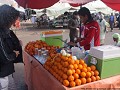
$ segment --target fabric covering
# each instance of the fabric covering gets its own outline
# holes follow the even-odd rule
[[[113,9],[114,10],[120,11],[120,0],[100,0],[103,2],[109,7]]]
[[[63,2],[75,4],[84,4],[92,1],[96,1],[94,0],[60,0],[60,2]]]
[[[60,0],[16,0],[16,3],[17,1],[19,5],[25,8],[38,9],[46,8],[51,6]]]
[[[81,4],[74,4],[70,3],[71,6],[76,7],[83,5]]]

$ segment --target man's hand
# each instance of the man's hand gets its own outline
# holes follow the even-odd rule
[[[77,44],[72,42],[68,42],[68,45],[72,46],[76,46]]]
[[[77,31],[79,31],[79,28],[76,28]]]
[[[12,51],[16,53],[16,57],[18,57],[19,53],[20,55],[19,51],[14,51],[16,50]]]
[[[80,36],[79,38],[77,38],[76,42],[80,42],[81,40]]]

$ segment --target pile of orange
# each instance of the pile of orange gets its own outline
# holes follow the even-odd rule
[[[64,32],[60,30],[55,31],[57,30],[52,30],[50,31],[44,31],[41,33],[46,35],[49,34],[62,34]]]
[[[100,80],[99,73],[96,69],[97,68],[93,65],[89,67],[84,61],[85,60],[74,60],[73,61],[72,56],[66,57],[68,56],[61,56],[63,55],[56,53],[58,54],[51,54],[50,58],[49,56],[45,64],[44,65],[45,68],[58,80],[65,86],[70,87],[74,87],[79,85],[88,83],[93,82],[99,80]]]
[[[46,48],[44,49],[48,50],[49,54],[54,53],[52,54],[56,54],[56,48],[59,48],[59,46],[51,46],[49,45],[45,42],[41,40],[38,40],[34,41],[27,43],[26,47],[25,45],[25,50],[28,54],[33,55],[35,54],[35,48],[41,49],[42,48]]]

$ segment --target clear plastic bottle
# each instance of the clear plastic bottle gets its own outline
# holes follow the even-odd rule
[[[38,48],[35,48],[35,55],[38,55]]]

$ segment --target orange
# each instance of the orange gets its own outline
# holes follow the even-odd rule
[[[90,72],[91,70],[91,68],[89,67],[87,67],[87,71]]]
[[[72,55],[70,55],[69,58],[72,59]]]
[[[100,75],[99,74],[99,73],[96,69],[94,72],[95,77],[96,76]]]
[[[76,64],[74,64],[74,69],[77,69],[78,67],[78,65]]]
[[[79,78],[79,74],[75,73],[73,74],[74,78],[74,79],[78,79]]]
[[[90,71],[91,75],[94,76],[94,72],[92,71]]]
[[[51,58],[54,58],[55,56],[55,54],[51,54],[53,53],[50,54]]]
[[[100,77],[98,76],[96,76],[96,80],[100,80]]]
[[[71,63],[68,67],[69,69],[73,69],[74,67]]]
[[[58,70],[57,66],[54,66],[54,71],[56,72]]]
[[[93,80],[90,78],[88,78],[86,79],[87,83],[89,83]]]
[[[54,68],[55,66],[50,67],[54,70]]]
[[[68,78],[69,81],[74,81],[74,76],[70,75]]]
[[[62,66],[64,66],[64,62],[62,61],[60,62]]]
[[[66,73],[67,73],[67,70],[69,69],[65,68],[64,68],[63,72]]]
[[[60,75],[56,74],[56,78],[58,81],[59,76]]]
[[[75,64],[79,64],[79,60],[75,60]]]
[[[90,67],[92,71],[96,70],[96,66],[92,65]]]
[[[76,79],[75,82],[77,86],[81,85],[81,80],[80,79]]]
[[[62,77],[63,74],[65,74],[61,71],[59,75]]]
[[[87,72],[86,75],[87,78],[91,77],[91,73],[89,72]]]
[[[62,60],[58,57],[56,57],[55,60],[56,62],[60,62]]]
[[[76,70],[72,69],[73,74],[76,72],[74,71]]]
[[[57,66],[57,62],[54,62],[54,65]]]
[[[83,68],[82,71],[83,72],[87,72],[87,68]]]
[[[86,73],[85,72],[81,72],[80,76],[83,78],[86,77]]]
[[[80,81],[81,79],[81,84],[86,84],[86,78],[81,78]]]
[[[60,63],[58,66],[59,71],[60,70],[62,69],[62,65]]]
[[[69,65],[69,63],[68,62],[64,62],[64,67],[68,67]]]
[[[73,81],[70,82],[70,87],[75,87],[76,83]]]
[[[73,74],[72,70],[68,70],[67,73],[68,77],[69,76]]]
[[[69,62],[70,64],[74,64],[75,61],[74,60],[70,60]]]
[[[92,82],[96,81],[96,77],[94,76],[91,77],[92,81]]]
[[[85,63],[84,60],[80,59],[82,60],[79,60],[80,65],[81,64],[84,64]]]
[[[78,74],[82,73],[81,72],[80,69],[76,69],[75,73],[76,72]]]
[[[63,83],[63,79],[61,78],[60,77],[60,82]]]
[[[47,59],[49,62],[51,59],[50,55]]]
[[[61,58],[64,62],[65,60],[65,56],[61,56]]]
[[[65,57],[65,61],[69,60],[68,59],[68,57]]]
[[[69,81],[68,80],[64,80],[63,83],[63,85],[67,87],[68,85],[69,87]]]
[[[85,68],[87,68],[87,64],[84,63],[83,66]]]
[[[78,69],[82,69],[83,68],[82,64],[79,64],[78,67]]]
[[[67,61],[70,62],[70,60],[73,60],[70,58],[69,57]]]
[[[62,77],[64,80],[68,78],[69,77],[65,74],[63,74]]]

